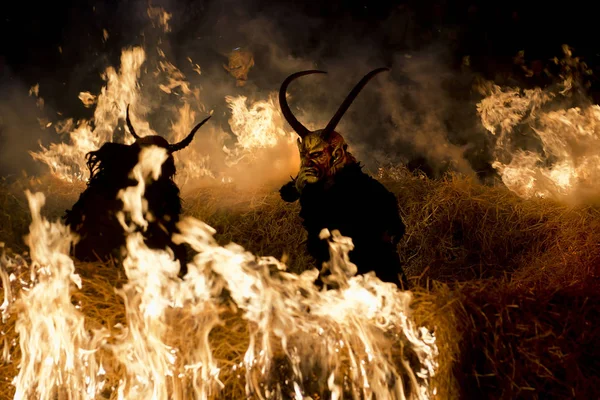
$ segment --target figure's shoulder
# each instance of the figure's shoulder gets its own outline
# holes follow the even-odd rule
[[[370,174],[362,170],[360,172],[359,179],[357,179],[357,183],[371,190],[382,193],[387,193],[392,194],[385,185],[376,178]]]
[[[139,148],[121,143],[106,142],[98,149],[87,153],[86,157],[88,162],[108,164],[110,163],[127,164],[133,162],[137,163],[137,158],[139,154]]]
[[[98,149],[87,153],[86,157],[88,164],[98,165],[99,163],[104,165],[113,164],[119,164],[123,165],[132,162],[137,162],[137,156],[139,152],[132,146],[125,145],[120,143],[106,142]]]
[[[131,151],[133,150],[133,146],[128,145],[121,143],[110,142],[106,142],[97,150],[92,152],[108,152],[115,151],[120,152]]]
[[[366,172],[360,167],[353,166],[353,168],[345,170],[342,179],[336,180],[337,186],[336,191],[345,195],[359,198],[361,202],[368,201],[380,201],[381,198],[396,199],[396,196],[391,192],[378,180]]]

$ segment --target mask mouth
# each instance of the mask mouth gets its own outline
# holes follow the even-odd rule
[[[314,176],[318,175],[318,170],[315,168],[305,168],[303,172],[305,176],[306,175],[314,175]]]

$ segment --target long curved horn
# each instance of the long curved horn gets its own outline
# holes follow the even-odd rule
[[[211,116],[209,116],[201,122],[195,126],[192,130],[188,135],[188,136],[181,141],[175,144],[170,144],[168,148],[169,153],[170,152],[175,152],[181,150],[189,145],[193,139],[194,136],[197,130],[211,118]]]
[[[137,140],[141,139],[140,138],[136,133],[130,120],[129,113],[129,104],[127,105],[126,114],[126,122],[130,132],[133,137]]]
[[[311,132],[300,123],[297,119],[293,114],[287,102],[286,96],[287,92],[287,88],[290,83],[294,80],[302,76],[311,74],[320,73],[326,73],[325,71],[315,70],[307,70],[292,74],[285,79],[280,88],[279,95],[279,101],[281,110],[285,118],[289,124],[296,132],[302,139]]]
[[[359,93],[370,80],[376,75],[381,72],[390,70],[390,68],[385,67],[383,68],[379,68],[372,71],[363,77],[356,85],[348,95],[328,124],[322,133],[323,137],[327,137],[333,132],[343,116]]]

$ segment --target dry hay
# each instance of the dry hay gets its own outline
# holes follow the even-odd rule
[[[251,191],[239,190],[232,186],[226,185],[218,188],[197,189],[183,194],[184,202],[184,212],[205,222],[216,229],[215,239],[222,245],[232,242],[237,243],[258,256],[273,256],[284,261],[291,272],[300,272],[315,267],[315,261],[303,250],[307,235],[298,218],[299,207],[298,203],[286,203],[281,200],[277,191],[272,189],[262,188]]]
[[[515,399],[579,398],[583,399],[600,398],[600,350],[597,345],[600,339],[600,285],[575,286],[558,289],[553,288],[530,290],[524,290],[516,284],[500,280],[462,282],[454,285],[434,283],[430,291],[420,287],[416,288],[413,306],[417,323],[434,328],[440,353],[438,374],[434,381],[441,399],[460,398]]]
[[[600,358],[595,343],[600,342],[600,266],[600,214],[592,207],[569,208],[548,200],[522,200],[503,187],[484,187],[467,178],[450,175],[435,181],[401,169],[388,171],[380,179],[397,194],[408,232],[399,247],[409,275],[415,285],[413,306],[417,322],[436,330],[440,367],[434,382],[440,398],[600,398]],[[184,194],[185,213],[199,218],[217,229],[216,239],[222,244],[234,241],[257,255],[289,256],[290,270],[299,272],[313,263],[304,251],[305,234],[297,217],[298,205],[282,203],[275,190],[240,191],[223,186],[219,188],[199,188]],[[74,296],[90,324],[111,327],[124,320],[122,300],[113,291],[125,281],[120,269],[104,265],[78,264],[78,271],[83,277],[83,290]],[[240,362],[247,347],[247,325],[237,313],[223,314],[224,324],[214,329],[210,339],[218,365],[231,366]],[[21,238],[27,231],[29,216],[24,196],[4,186],[0,191],[3,212],[0,216],[0,240],[18,250],[23,250]],[[38,182],[36,187],[48,194],[44,214],[56,218],[76,200],[78,189],[50,180]],[[228,386],[220,398],[243,398],[244,379],[224,368],[221,376]],[[16,373],[15,362],[0,366],[0,396],[7,399],[13,391],[9,382]],[[8,340],[15,340],[14,317],[4,327]],[[115,383],[119,371],[113,371]]]
[[[23,237],[29,232],[29,226],[31,218],[27,201],[24,191],[29,190],[33,192],[42,191],[47,198],[42,212],[52,220],[60,218],[64,213],[66,209],[71,208],[78,198],[80,192],[85,188],[85,184],[81,182],[75,183],[69,183],[50,176],[45,176],[40,178],[32,178],[24,177],[19,180],[12,182],[0,179],[0,241],[15,252],[20,253],[27,250]]]
[[[519,281],[532,283],[552,279],[564,284],[572,284],[574,280],[584,281],[591,276],[598,276],[600,255],[600,209],[592,207],[571,208],[546,199],[523,200],[502,186],[491,187],[478,184],[471,178],[450,174],[438,181],[409,173],[404,169],[397,169],[383,178],[385,184],[398,195],[401,211],[407,227],[407,233],[400,245],[400,251],[409,275],[424,275],[432,279],[451,282],[494,277],[511,276]]]

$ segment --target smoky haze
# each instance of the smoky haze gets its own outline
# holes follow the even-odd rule
[[[118,68],[121,50],[138,44],[145,48],[147,60],[140,79],[147,113],[144,117],[156,133],[168,132],[173,124],[174,110],[180,103],[176,95],[168,95],[157,88],[153,71],[158,61],[157,46],[163,51],[167,59],[183,72],[191,87],[200,88],[200,102],[191,104],[197,121],[212,111],[214,118],[198,133],[193,145],[199,154],[210,154],[210,168],[217,171],[224,168],[222,145],[232,146],[236,141],[229,124],[231,115],[225,96],[246,96],[248,104],[269,98],[288,74],[305,69],[322,69],[329,74],[307,76],[295,81],[289,89],[291,107],[301,122],[311,129],[324,127],[353,86],[370,70],[384,66],[392,70],[378,75],[365,87],[337,127],[349,143],[352,151],[371,171],[384,163],[403,163],[422,168],[434,177],[449,169],[467,174],[494,175],[489,163],[492,136],[483,129],[476,115],[475,105],[479,98],[471,90],[474,77],[479,74],[463,59],[476,44],[472,29],[441,22],[439,4],[427,9],[416,3],[393,5],[378,3],[363,9],[345,9],[335,2],[324,6],[227,0],[207,2],[175,1],[132,1],[111,5],[85,1],[70,5],[61,33],[55,33],[55,41],[45,46],[55,64],[44,65],[44,59],[32,55],[20,78],[12,79],[8,90],[2,90],[2,174],[17,171],[39,172],[40,166],[25,152],[37,149],[37,139],[61,140],[56,134],[44,133],[34,115],[56,121],[65,117],[90,118],[93,110],[83,107],[77,96],[82,91],[99,92],[103,83],[99,76],[109,65]],[[288,146],[279,146],[265,154],[252,167],[232,173],[240,181],[248,182],[264,176],[269,181],[283,182],[297,166],[297,157]],[[229,53],[238,47],[253,52],[255,63],[245,87],[238,87],[233,77],[223,68]],[[172,14],[166,34],[148,15],[149,5]],[[40,95],[47,103],[41,111],[27,92],[34,83],[40,83]],[[290,164],[273,172],[271,165]],[[515,53],[512,49],[505,52],[508,58]],[[194,71],[194,64],[199,64],[201,73]],[[465,11],[466,18],[476,11]]]
[[[332,24],[330,19],[307,14],[292,5],[275,5],[269,8],[233,1],[227,1],[205,9],[202,25],[196,27],[183,17],[183,33],[173,28],[173,35],[184,39],[176,49],[177,54],[199,54],[195,57],[204,67],[201,77],[189,77],[200,82],[211,103],[217,109],[225,94],[242,93],[252,99],[261,98],[278,89],[284,78],[291,73],[305,69],[327,70],[328,75],[312,75],[301,78],[291,84],[289,90],[291,107],[301,122],[312,130],[324,127],[355,84],[370,70],[381,67],[390,67],[392,71],[379,74],[361,92],[337,127],[350,144],[351,150],[372,171],[382,163],[411,163],[436,175],[450,168],[468,174],[475,173],[472,164],[482,165],[490,155],[484,152],[489,136],[478,125],[473,99],[452,96],[447,85],[452,82],[458,91],[468,92],[473,75],[452,68],[455,57],[441,39],[417,50],[395,50],[387,43],[391,40],[408,41],[405,32],[398,32],[398,26],[404,24],[410,30],[409,10],[386,16],[381,24],[375,25],[355,20],[342,14]],[[256,64],[250,72],[248,85],[245,89],[236,88],[233,80],[222,67],[228,52],[237,47],[249,49],[255,56]],[[454,118],[454,126],[447,122]]]
[[[40,144],[48,144],[53,138],[50,131],[43,127],[44,107],[33,93],[29,94],[31,88],[26,86],[22,81],[17,79],[5,65],[0,74],[0,92],[2,96],[0,100],[0,176],[12,180],[21,176],[23,171],[33,175],[44,171],[44,167],[28,156],[28,151],[38,149]]]

